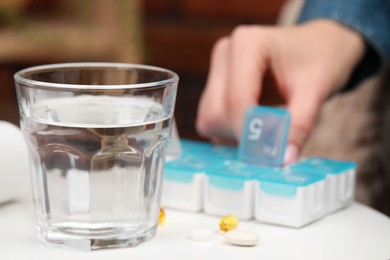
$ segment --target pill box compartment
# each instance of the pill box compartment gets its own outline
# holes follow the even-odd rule
[[[210,171],[207,171],[205,177],[204,202],[204,211],[209,214],[220,216],[229,215],[233,215],[243,220],[248,220],[253,218],[253,195],[254,175],[273,170],[270,168],[242,163],[235,161],[226,161],[223,166]]]
[[[224,160],[216,158],[201,155],[213,148],[212,144],[187,140],[181,140],[181,146],[182,152],[180,156],[174,160],[166,162],[164,170],[162,201],[162,205],[165,207],[196,212],[203,210],[203,195],[204,175],[205,171],[210,170],[223,164]]]
[[[305,158],[297,163],[286,168],[268,167],[237,161],[237,148],[225,146],[214,146],[208,143],[185,140],[181,140],[182,152],[180,156],[173,161],[167,162],[165,167],[163,183],[162,205],[171,208],[196,212],[204,210],[207,214],[222,216],[227,215],[234,215],[243,220],[249,220],[254,216],[258,221],[293,227],[301,227],[311,222],[350,204],[354,199],[355,186],[356,164],[352,162],[339,161],[314,157]]]
[[[316,157],[309,157],[303,159],[296,164],[290,167],[296,171],[303,172],[315,172],[327,175],[328,185],[328,190],[327,194],[328,204],[328,209],[329,213],[336,211],[352,203],[355,195],[355,181],[357,164],[353,162],[334,160]]]
[[[327,213],[327,182],[326,175],[311,171],[299,172],[292,169],[283,169],[281,168],[267,173],[256,176],[254,200],[255,214],[256,220],[264,222],[292,227],[301,227],[323,216]]]

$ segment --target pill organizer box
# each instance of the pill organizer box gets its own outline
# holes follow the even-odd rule
[[[186,210],[195,212],[203,210],[203,194],[204,176],[205,172],[223,165],[224,160],[220,159],[221,155],[219,152],[225,148],[221,146],[213,157],[209,155],[210,151],[213,151],[214,147],[210,144],[202,142],[197,142],[186,140],[181,140],[181,146],[182,154],[175,159],[166,163],[164,171],[162,201],[162,205],[172,208]]]
[[[287,168],[282,169],[276,169],[272,172],[256,176],[254,199],[255,215],[256,220],[263,222],[288,226],[293,227],[301,227],[323,216],[327,213],[327,195],[328,190],[326,175],[312,170],[311,172],[307,171],[302,172]]]
[[[204,173],[208,166],[210,166],[210,162],[206,160],[202,160],[191,154],[190,154],[180,156],[177,160],[167,163],[165,167],[164,174],[163,184],[162,205],[167,207],[197,212],[203,210],[203,183]]]
[[[292,227],[301,227],[339,209],[348,205],[353,201],[355,189],[356,164],[352,162],[337,161],[323,158],[312,157],[306,158],[293,165],[282,168],[283,159],[290,125],[290,115],[286,109],[257,106],[251,108],[247,113],[243,132],[238,149],[234,147],[224,146],[214,146],[208,143],[185,140],[178,140],[178,134],[174,135],[176,145],[171,154],[178,154],[174,151],[182,151],[179,155],[170,157],[165,166],[163,182],[162,205],[167,207],[197,212],[202,210],[206,213],[220,216],[227,215],[234,215],[243,220],[248,220],[254,218],[258,221]]]
[[[241,219],[246,220],[253,218],[253,195],[254,175],[274,170],[271,168],[263,167],[255,165],[251,165],[234,161],[225,161],[223,166],[206,172],[205,179],[204,198],[204,212],[209,214],[221,216],[228,215],[233,215]]]
[[[292,227],[301,227],[349,204],[353,201],[354,193],[356,164],[352,162],[346,162],[314,157],[305,158],[295,164],[285,168],[263,166],[237,161],[237,148],[222,146],[214,146],[209,143],[181,140],[182,154],[173,161],[167,162],[165,167],[163,183],[162,205],[165,207],[196,212],[203,211],[208,214],[221,216],[226,215],[234,215],[243,220],[254,218],[258,221]]]
[[[328,202],[329,212],[335,211],[352,203],[355,193],[355,186],[356,170],[357,166],[356,163],[352,162],[334,160],[323,158],[309,157],[305,158],[296,164],[291,166],[290,168],[300,172],[311,172],[314,170],[315,172],[324,174],[327,176],[328,188],[328,193],[327,198]]]

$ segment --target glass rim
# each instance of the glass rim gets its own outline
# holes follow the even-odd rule
[[[84,90],[93,89],[97,90],[128,89],[135,89],[162,86],[170,83],[174,83],[178,81],[179,77],[176,73],[168,69],[155,66],[139,64],[110,62],[71,62],[67,63],[58,63],[28,67],[19,71],[14,74],[14,80],[18,83],[34,87],[38,87],[66,89],[86,89]],[[22,75],[29,72],[65,68],[89,68],[87,67],[96,68],[103,67],[123,69],[142,69],[159,72],[164,72],[169,74],[168,78],[162,80],[144,83],[124,84],[114,84],[102,85],[94,84],[89,85],[85,84],[49,83],[51,82],[28,79]]]

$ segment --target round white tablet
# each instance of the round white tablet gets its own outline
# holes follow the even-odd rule
[[[214,233],[212,230],[206,229],[195,229],[191,231],[189,235],[189,239],[190,239],[194,241],[209,241],[213,239],[214,237]]]
[[[246,230],[233,230],[226,233],[225,238],[227,242],[234,245],[245,246],[256,246],[259,240],[259,236],[254,232]]]

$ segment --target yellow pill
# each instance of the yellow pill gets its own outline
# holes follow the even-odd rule
[[[158,225],[162,225],[164,223],[165,219],[165,212],[163,208],[160,208],[159,218],[158,221]]]
[[[238,220],[235,216],[229,215],[222,217],[219,223],[220,230],[224,232],[225,232],[236,229],[238,225]]]

